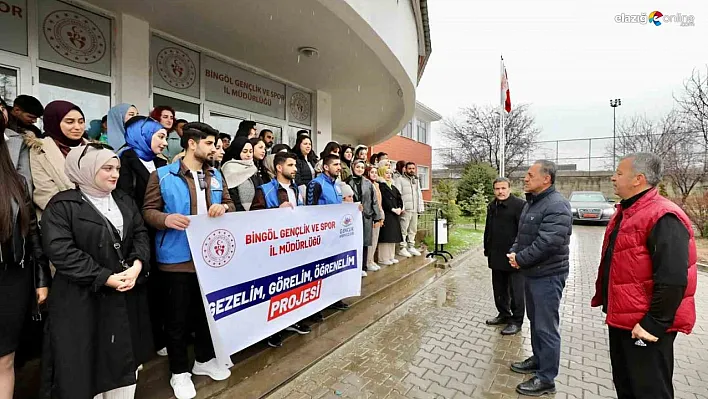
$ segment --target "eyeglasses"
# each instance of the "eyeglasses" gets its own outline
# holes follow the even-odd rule
[[[79,169],[81,166],[81,160],[86,154],[89,147],[100,150],[103,149],[113,150],[112,147],[106,144],[102,143],[100,143],[90,142],[85,144],[84,149],[81,154],[78,160]]]

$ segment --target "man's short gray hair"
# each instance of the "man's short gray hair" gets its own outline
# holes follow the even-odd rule
[[[533,163],[540,165],[542,173],[551,177],[551,184],[555,184],[557,170],[557,166],[554,162],[547,160],[538,160]]]
[[[493,182],[493,187],[498,183],[507,183],[509,187],[511,186],[510,181],[508,178],[504,177],[497,177]]]
[[[641,152],[625,155],[621,160],[632,159],[632,168],[636,175],[644,175],[647,182],[650,186],[655,187],[661,182],[663,175],[663,163],[660,157],[653,153]]]

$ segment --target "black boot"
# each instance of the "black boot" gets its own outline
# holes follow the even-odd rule
[[[486,320],[486,324],[489,325],[500,325],[508,323],[508,319],[507,317],[499,316],[494,317],[494,318]]]
[[[539,369],[539,366],[535,358],[532,356],[521,362],[516,362],[511,364],[511,370],[518,373],[524,374],[528,374],[533,373]]]
[[[501,332],[502,335],[514,335],[520,332],[521,330],[521,326],[517,324],[511,323],[504,328]]]
[[[516,386],[516,391],[521,395],[538,397],[547,394],[555,394],[556,392],[555,384],[542,382],[538,377],[535,376],[528,380]]]

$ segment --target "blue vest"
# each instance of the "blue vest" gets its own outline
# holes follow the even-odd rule
[[[277,208],[281,205],[278,196],[278,191],[281,186],[276,177],[269,182],[262,185],[260,187],[264,194],[267,209],[273,208]],[[301,199],[300,199],[298,187],[292,181],[290,187],[294,190],[297,201],[297,206],[302,206],[303,204]]]
[[[185,177],[179,174],[182,160],[157,169],[162,199],[164,204],[163,212],[169,214],[177,213],[187,216],[191,214],[190,191]],[[186,232],[167,228],[156,233],[156,261],[161,264],[174,264],[187,262],[192,259]],[[211,204],[218,204],[222,203],[222,175],[218,170],[212,169],[210,182]]]
[[[337,184],[335,179],[334,181],[323,172],[309,183],[308,190],[308,198],[313,191],[311,186],[314,184],[318,184],[322,187],[322,192],[317,204],[315,205],[341,204],[343,201],[341,189]],[[307,204],[311,204],[310,200]]]

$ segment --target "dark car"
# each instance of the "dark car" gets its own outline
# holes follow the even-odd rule
[[[602,192],[596,191],[577,191],[571,193],[569,200],[571,205],[573,216],[573,221],[596,222],[607,223],[615,213],[615,208],[614,203],[606,198]]]

